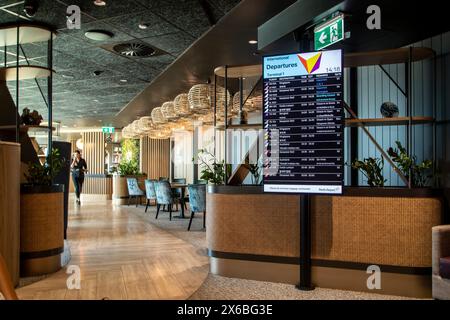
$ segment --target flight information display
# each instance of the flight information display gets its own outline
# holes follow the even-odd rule
[[[272,56],[263,57],[263,91],[264,107],[263,114],[264,136],[264,173],[263,178],[264,192],[325,194],[341,194],[343,188],[344,166],[344,123],[343,100],[343,59],[341,50],[325,51]]]

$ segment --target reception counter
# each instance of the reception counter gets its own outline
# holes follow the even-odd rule
[[[319,287],[375,292],[367,288],[367,266],[376,265],[381,268],[381,288],[376,293],[421,297],[431,297],[431,228],[442,223],[443,207],[440,196],[431,190],[347,188],[343,196],[312,196],[312,282]],[[297,284],[299,280],[300,225],[299,206],[299,195],[264,194],[261,187],[208,186],[207,199],[207,240],[211,263],[211,273],[225,276]]]
[[[111,175],[97,174],[86,174],[83,186],[82,195],[82,201],[91,200],[111,200],[113,192],[113,180]],[[70,192],[75,193],[72,177],[70,180]]]

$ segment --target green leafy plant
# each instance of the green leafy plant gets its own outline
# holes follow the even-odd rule
[[[382,158],[372,158],[370,157],[363,160],[364,161],[356,160],[351,164],[351,168],[358,170],[365,176],[370,187],[384,187],[384,184],[387,180],[383,176],[384,162]]]
[[[139,171],[138,164],[134,161],[122,161],[118,166],[118,171],[120,175],[126,176],[139,175]]]
[[[139,141],[135,139],[126,139],[121,142],[122,152],[122,157],[117,169],[118,173],[124,176],[139,175]]]
[[[247,164],[245,165],[246,167],[249,171],[251,175],[251,180],[253,185],[260,185],[261,183],[261,168],[259,162],[258,163],[252,164]]]
[[[51,186],[53,182],[54,177],[59,174],[62,168],[65,161],[64,159],[61,159],[59,150],[53,147],[51,154],[47,158],[44,164],[42,165],[39,163],[29,163],[28,174],[24,174],[28,184],[35,186]]]
[[[400,141],[395,141],[397,148],[389,148],[387,152],[392,159],[396,164],[405,177],[409,180],[411,173],[411,182],[413,187],[424,187],[428,181],[431,176],[430,171],[434,163],[430,160],[425,160],[418,164],[417,163],[417,156],[410,157],[405,149],[402,145]]]
[[[231,165],[226,164],[224,160],[220,161],[217,160],[216,157],[206,150],[201,148],[198,153],[198,157],[199,163],[202,169],[200,177],[201,180],[205,180],[215,185],[220,185],[224,184],[226,172],[228,177],[231,175]]]

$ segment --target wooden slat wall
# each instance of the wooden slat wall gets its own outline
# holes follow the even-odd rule
[[[83,156],[87,163],[89,174],[104,174],[105,150],[105,138],[103,132],[82,132],[82,138],[84,145]]]
[[[85,179],[83,186],[83,193],[86,194],[103,194],[112,195],[112,177],[92,177],[86,176]]]
[[[170,171],[170,140],[168,139],[163,140],[151,139],[147,137],[142,137],[140,140],[140,171],[146,173],[149,179],[157,179],[160,177],[169,177]]]

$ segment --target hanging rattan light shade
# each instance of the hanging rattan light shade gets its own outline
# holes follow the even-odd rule
[[[193,129],[193,124],[191,120],[187,119],[180,119],[176,121],[174,130],[183,131],[192,131]]]
[[[176,114],[173,101],[170,101],[163,103],[161,107],[161,111],[163,115],[166,119],[170,121],[175,119],[177,118],[177,114]]]
[[[246,90],[244,90],[243,93],[243,97],[244,101],[243,110],[247,111],[251,111],[253,109],[252,102],[251,98],[247,98],[249,94],[250,93]],[[233,97],[232,111],[235,115],[236,114],[240,111],[240,92],[237,92]]]
[[[177,96],[176,96],[173,102],[174,104],[175,113],[180,117],[186,117],[190,115],[191,111],[189,103],[188,94],[184,93]]]
[[[197,84],[192,87],[189,91],[188,96],[189,105],[192,112],[198,114],[202,114],[206,113],[212,109],[212,86],[209,84]]]
[[[214,122],[214,112],[211,111],[203,115],[199,115],[197,118],[197,120],[202,122],[204,126],[205,125],[212,125]]]
[[[263,110],[262,109],[262,105],[263,101],[262,99],[262,95],[257,95],[251,98],[251,106],[252,104],[251,111]]]
[[[154,128],[154,125],[151,117],[149,116],[144,116],[139,119],[138,126],[140,131],[144,133],[147,133]]]
[[[227,118],[230,119],[233,115],[232,105],[232,101],[231,96],[228,90],[225,91],[225,88],[217,85],[216,90],[216,117],[218,121],[223,121],[225,117],[225,102],[226,102],[228,106],[227,111]]]
[[[154,124],[158,125],[159,124],[163,124],[167,122],[166,118],[164,117],[160,107],[157,107],[153,109],[151,113],[151,117]]]
[[[160,126],[156,126],[148,133],[148,137],[151,139],[166,139],[170,138],[171,134],[171,129],[166,125],[158,125]]]
[[[137,136],[137,137],[143,134],[143,132],[140,127],[139,124],[139,120],[135,120],[131,125],[131,131],[132,135]]]
[[[122,138],[127,139],[128,137],[129,139],[131,134],[130,131],[130,126],[128,125],[124,127],[121,132],[122,136]]]

